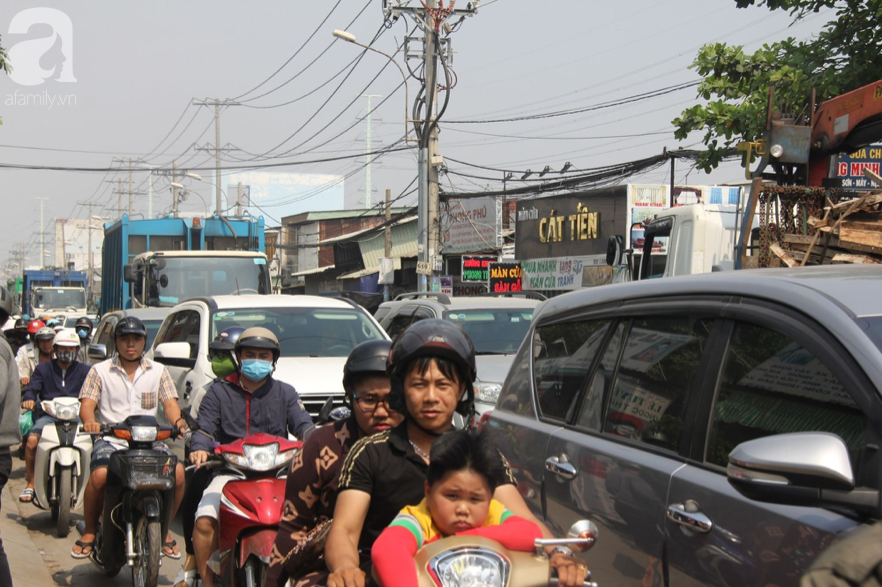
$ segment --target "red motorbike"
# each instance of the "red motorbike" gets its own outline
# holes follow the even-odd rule
[[[215,454],[224,462],[220,474],[238,476],[224,486],[219,513],[219,549],[209,562],[220,584],[229,587],[258,587],[264,584],[273,545],[282,515],[287,472],[291,461],[303,443],[261,433],[215,448]]]

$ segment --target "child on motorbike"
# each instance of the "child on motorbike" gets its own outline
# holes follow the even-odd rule
[[[419,505],[404,507],[387,529],[382,532],[372,548],[371,557],[375,572],[383,587],[417,587],[418,583],[415,564],[403,566],[401,561],[412,558],[427,543],[453,535],[476,535],[495,540],[510,550],[533,551],[535,539],[542,538],[541,530],[536,524],[514,515],[492,497],[494,491],[507,477],[496,447],[486,432],[461,430],[445,433],[432,444],[425,488],[425,497]]]

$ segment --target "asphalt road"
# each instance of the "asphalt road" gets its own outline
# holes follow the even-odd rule
[[[33,505],[18,502],[18,496],[25,486],[23,460],[13,455],[13,473],[2,495],[2,509],[0,513],[0,534],[12,568],[13,583],[18,587],[39,587],[70,586],[106,587],[131,585],[131,572],[125,566],[115,578],[108,577],[87,559],[77,560],[71,558],[69,553],[79,535],[74,527],[82,518],[81,508],[71,514],[72,532],[64,539],[58,538],[49,511],[42,510]],[[181,566],[182,561],[165,558],[160,571],[159,585],[171,585]],[[184,548],[179,517],[173,521],[172,533],[182,552]]]

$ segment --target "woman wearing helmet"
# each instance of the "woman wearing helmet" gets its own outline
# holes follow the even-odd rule
[[[92,320],[89,318],[84,316],[77,319],[74,328],[80,341],[79,356],[79,360],[83,362],[88,362],[88,347],[91,341],[91,334],[94,326]]]
[[[66,329],[57,333],[54,337],[55,360],[42,363],[36,367],[32,377],[23,394],[21,407],[25,410],[33,410],[34,424],[28,436],[25,451],[26,475],[27,485],[19,497],[19,501],[28,503],[34,500],[34,468],[37,445],[43,429],[47,425],[52,425],[58,420],[44,412],[40,406],[41,401],[64,397],[77,398],[90,368],[76,359],[79,346],[79,339],[73,330]]]
[[[400,334],[393,345],[387,366],[392,385],[392,408],[398,407],[405,416],[405,423],[391,430],[359,441],[348,454],[341,471],[334,519],[325,548],[325,560],[331,573],[327,580],[328,587],[364,587],[366,574],[370,564],[370,549],[377,537],[404,506],[418,503],[422,500],[432,441],[453,427],[454,412],[470,417],[473,412],[472,384],[476,375],[474,347],[465,332],[449,320],[427,319],[413,324]],[[514,514],[538,524],[547,538],[552,535],[533,515],[518,492],[508,464],[503,463],[508,475],[505,483],[495,490],[493,497]],[[577,587],[588,573],[579,559],[557,552],[551,559],[563,587]]]
[[[199,427],[206,434],[194,434],[191,438],[190,461],[200,467],[208,458],[213,448],[212,437],[223,445],[261,432],[277,436],[286,436],[289,432],[300,439],[313,422],[293,387],[271,377],[280,354],[279,341],[275,334],[266,328],[254,327],[242,332],[235,346],[235,353],[238,365],[238,373],[212,384],[199,407],[197,420]],[[214,575],[207,565],[208,559],[218,548],[217,534],[220,501],[224,485],[234,477],[218,474],[206,489],[197,509],[193,541],[199,574],[205,587],[214,587]]]
[[[336,498],[336,489],[342,463],[354,443],[360,439],[393,428],[402,422],[403,416],[390,408],[391,383],[385,371],[392,342],[384,340],[372,340],[357,345],[350,354],[344,366],[343,378],[344,402],[352,411],[349,418],[322,426],[309,435],[301,450],[302,457],[289,474],[286,483],[285,502],[297,514],[292,518],[285,518],[281,521],[265,583],[266,587],[283,587],[289,576],[289,570],[285,568],[285,559],[306,535],[319,524],[332,517]],[[299,587],[324,584],[328,572],[314,572],[307,574],[311,569],[290,569]],[[308,495],[322,496],[320,500],[305,500]],[[324,568],[323,560],[317,562]]]

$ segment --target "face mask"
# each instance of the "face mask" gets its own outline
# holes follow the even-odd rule
[[[65,350],[63,351],[57,351],[56,355],[59,361],[63,363],[70,363],[74,360],[76,353],[75,351]]]
[[[216,377],[225,378],[236,371],[235,364],[231,356],[227,355],[225,356],[216,356],[211,359],[211,366],[212,370]]]
[[[84,339],[87,337],[88,333],[88,331],[86,330],[78,330],[76,331],[80,339]]]
[[[253,382],[259,382],[266,378],[271,374],[273,366],[271,362],[257,359],[242,360],[241,374]]]

